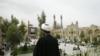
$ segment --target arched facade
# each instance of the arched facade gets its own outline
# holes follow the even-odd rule
[[[52,31],[54,34],[59,33],[63,39],[65,36],[68,40],[69,39],[74,42],[74,38],[78,39],[79,41],[80,39],[80,37],[81,31],[85,31],[84,32],[85,37],[83,38],[90,40],[91,43],[93,39],[93,38],[99,35],[100,35],[100,27],[95,25],[91,25],[90,27],[80,27],[82,28],[78,27],[77,23],[78,25],[78,21],[76,24],[71,23],[73,24],[69,25],[65,28],[61,29],[57,29]]]

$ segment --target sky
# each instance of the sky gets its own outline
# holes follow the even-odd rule
[[[41,15],[42,11],[44,11],[46,15],[46,23],[50,24],[52,27],[53,23],[53,16],[55,13],[57,23],[61,24],[60,23],[60,15],[64,16],[63,17],[63,27],[67,27],[67,25],[69,25],[73,22],[74,24],[77,20],[78,22],[80,27],[88,27],[92,24],[100,26],[100,0],[0,0],[0,16],[4,17],[2,18],[7,18],[9,21],[11,18],[12,13],[19,21],[23,20],[26,24],[29,20],[30,22],[33,26],[34,26],[38,27],[38,23],[37,16],[40,15]]]

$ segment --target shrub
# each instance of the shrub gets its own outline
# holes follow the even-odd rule
[[[12,56],[17,56],[18,55],[18,51],[17,47],[14,47],[11,53]]]
[[[22,47],[22,51],[26,52],[27,50],[28,52],[28,47],[26,42],[25,45]]]

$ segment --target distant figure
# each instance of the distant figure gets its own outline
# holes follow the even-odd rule
[[[62,49],[59,49],[60,53],[61,55],[62,53]]]
[[[77,46],[77,50],[80,50],[80,48],[78,44]]]
[[[41,37],[38,41],[35,47],[34,51],[33,56],[60,56],[60,54],[58,46],[58,40],[52,36],[50,35],[51,27],[47,24],[43,23],[45,24],[42,24],[41,28],[42,32],[44,35],[44,37]]]
[[[73,51],[77,50],[77,48],[75,47],[73,47]]]

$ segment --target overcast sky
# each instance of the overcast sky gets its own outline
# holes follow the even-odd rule
[[[53,25],[53,15],[55,14],[57,22],[60,23],[60,15],[64,16],[63,17],[63,26],[66,27],[73,22],[74,24],[77,20],[79,22],[79,26],[81,27],[90,26],[92,24],[98,25],[99,27],[100,23],[100,0],[0,0],[0,16],[1,16],[10,20],[10,18],[12,14],[17,18],[20,20],[22,20],[26,22],[29,20],[31,24],[35,25],[33,26],[38,26],[38,24],[37,15],[41,15],[41,12],[44,11],[46,15],[46,22],[50,24],[51,25]]]

